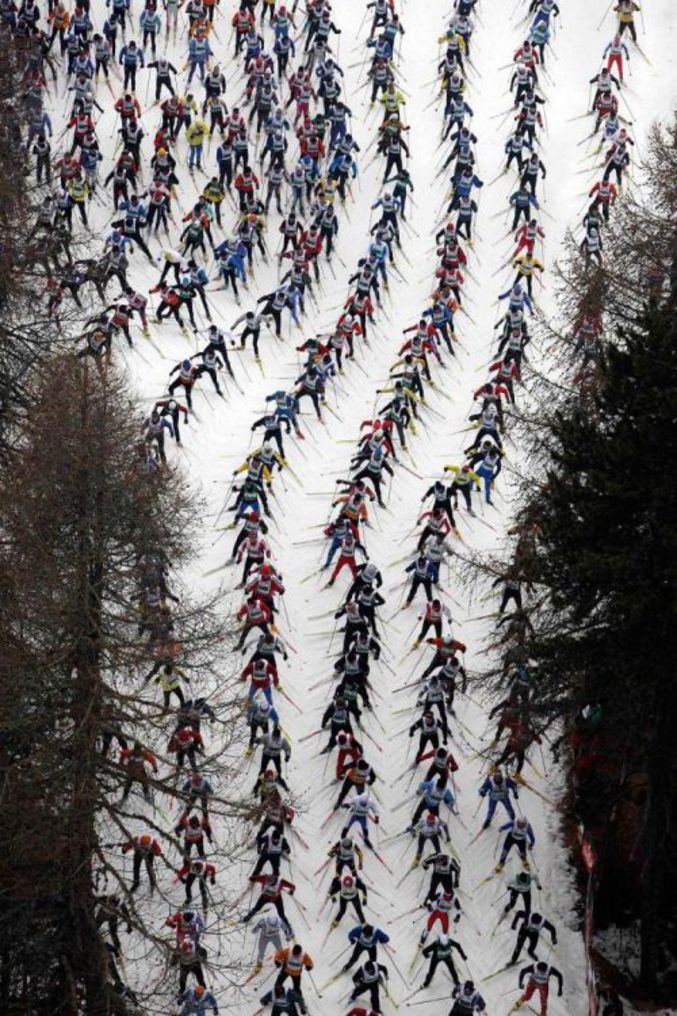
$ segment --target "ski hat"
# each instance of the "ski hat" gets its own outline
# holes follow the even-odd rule
[[[369,797],[365,794],[361,794],[354,798],[354,804],[362,806],[369,804]]]
[[[351,875],[347,875],[342,878],[342,885],[346,887],[351,887],[353,884],[353,878]]]
[[[444,946],[448,945],[449,941],[449,939],[448,935],[443,933],[439,935],[439,943]]]
[[[189,909],[182,912],[182,920],[188,923],[192,923],[195,918],[195,912]]]
[[[266,915],[265,920],[266,925],[271,928],[275,928],[279,926],[281,922],[280,916],[276,913],[270,913]]]
[[[205,994],[206,988],[202,985],[199,984],[194,987],[193,992],[196,996],[201,997]]]
[[[341,846],[345,849],[352,848],[353,844],[351,838],[346,836],[342,838],[340,842]]]
[[[139,844],[143,847],[148,847],[152,841],[152,837],[148,833],[144,833],[139,836]]]

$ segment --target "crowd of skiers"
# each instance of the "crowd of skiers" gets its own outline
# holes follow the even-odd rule
[[[535,836],[520,794],[552,804],[524,774],[525,766],[540,774],[532,753],[544,743],[546,732],[535,728],[529,707],[537,690],[527,661],[511,654],[503,662],[507,695],[488,715],[499,718],[495,738],[479,752],[488,767],[477,792],[488,808],[472,844],[489,828],[499,804],[504,818],[498,864],[472,891],[461,887],[461,864],[449,826],[460,822],[454,785],[457,763],[449,742],[468,741],[454,709],[455,693],[465,694],[467,680],[461,657],[466,647],[446,628],[450,613],[439,571],[453,550],[448,541],[460,538],[456,517],[460,508],[476,518],[477,494],[490,507],[505,450],[505,440],[530,337],[529,320],[536,306],[533,279],[545,269],[535,252],[546,234],[539,219],[547,170],[538,152],[543,129],[541,85],[556,3],[536,0],[529,8],[524,41],[512,56],[513,128],[505,142],[506,174],[514,161],[517,178],[509,199],[515,248],[507,263],[516,273],[509,288],[497,297],[507,304],[488,378],[472,395],[476,407],[468,419],[475,436],[456,463],[443,467],[451,482],[439,479],[423,493],[416,552],[406,568],[404,610],[424,593],[413,651],[428,643],[433,653],[420,677],[394,690],[412,689],[414,718],[406,730],[417,738],[415,760],[398,779],[417,780],[417,802],[404,833],[373,842],[380,818],[373,723],[383,729],[377,716],[380,684],[369,680],[373,668],[390,667],[383,637],[385,596],[380,568],[369,556],[367,533],[371,512],[386,507],[388,486],[399,468],[407,468],[408,440],[425,421],[431,391],[441,396],[430,368],[453,353],[457,337],[454,320],[463,309],[463,292],[477,206],[471,191],[484,185],[474,172],[476,137],[468,125],[465,64],[470,63],[471,38],[463,8],[443,38],[448,47],[439,69],[444,97],[444,139],[449,139],[444,167],[450,167],[449,220],[435,236],[439,260],[431,299],[391,367],[392,386],[376,393],[394,396],[379,406],[376,417],[365,421],[346,480],[341,480],[327,527],[326,587],[333,586],[347,569],[350,582],[335,611],[328,652],[341,635],[334,677],[309,688],[330,686],[316,737],[330,735],[320,754],[339,750],[335,778],[342,786],[324,825],[334,824],[348,811],[330,857],[350,859],[349,874],[332,878],[327,893],[340,904],[323,944],[351,905],[359,923],[348,935],[354,951],[328,984],[349,972],[363,949],[371,961],[355,973],[348,1003],[364,992],[375,1014],[391,996],[389,957],[391,929],[378,926],[363,911],[374,891],[358,872],[370,857],[389,867],[381,852],[385,844],[410,835],[415,838],[415,855],[396,888],[420,865],[430,871],[431,882],[419,906],[429,910],[408,975],[426,974],[405,1002],[430,985],[442,963],[454,982],[449,997],[453,1016],[486,1011],[480,983],[459,976],[453,953],[471,964],[462,944],[449,936],[451,922],[462,921],[461,894],[475,895],[516,856],[518,865],[508,879],[492,938],[507,920],[516,937],[503,967],[483,979],[509,974],[526,948],[530,962],[518,970],[512,1013],[538,999],[541,1016],[547,1014],[552,984],[561,998],[564,978],[551,959],[558,940],[555,926],[541,911],[549,905],[539,878],[534,856]],[[618,156],[631,142],[618,119],[616,103],[603,104],[609,78],[605,70],[595,76],[594,112],[609,144],[585,221],[587,251],[592,217],[600,212],[610,168],[629,164]],[[496,578],[501,594],[495,625],[525,633],[529,623],[518,573]],[[607,990],[605,1013],[623,1011],[616,994]],[[366,850],[355,867],[355,827]],[[615,36],[604,55],[616,58],[619,39]],[[403,209],[397,208],[392,228],[399,226]],[[325,350],[307,345],[318,360]],[[399,963],[394,971],[407,984]]]
[[[328,546],[322,569],[329,571],[327,587],[339,582],[344,592],[335,612],[329,651],[342,634],[334,678],[318,682],[329,689],[317,736],[330,735],[321,752],[339,750],[336,777],[343,784],[325,824],[332,824],[347,810],[334,851],[354,854],[352,830],[359,829],[368,867],[370,857],[391,868],[381,851],[402,837],[414,839],[414,855],[407,867],[407,845],[395,861],[396,890],[419,865],[431,876],[413,913],[424,912],[418,947],[405,973],[398,961],[393,968],[409,990],[406,1002],[440,978],[439,964],[447,969],[452,985],[436,1002],[449,1002],[453,1016],[485,1012],[481,983],[472,976],[473,959],[450,931],[463,919],[462,893],[472,896],[470,887],[463,887],[461,858],[457,850],[459,815],[453,774],[459,769],[452,746],[463,730],[454,710],[455,696],[466,692],[467,676],[461,658],[467,647],[448,630],[449,610],[440,574],[446,558],[454,554],[448,539],[459,537],[456,515],[461,507],[474,516],[473,493],[476,487],[489,507],[504,453],[505,404],[514,405],[524,346],[530,339],[525,315],[532,310],[530,279],[542,265],[533,254],[542,229],[531,212],[543,162],[518,158],[518,183],[509,203],[515,210],[511,234],[518,230],[512,264],[517,273],[513,286],[499,298],[509,300],[489,378],[472,396],[478,407],[471,417],[477,433],[458,464],[444,466],[451,480],[435,482],[423,495],[415,552],[405,567],[402,611],[415,602],[421,607],[413,650],[429,645],[432,652],[421,674],[393,691],[409,691],[415,697],[406,731],[416,746],[414,759],[395,782],[408,778],[405,793],[416,780],[410,818],[403,832],[374,843],[380,819],[378,766],[374,757],[374,724],[379,727],[379,682],[370,679],[373,669],[391,668],[383,635],[389,620],[382,616],[386,602],[381,571],[367,550],[370,513],[385,509],[391,480],[402,467],[413,473],[408,444],[436,410],[430,403],[433,394],[448,398],[432,372],[455,355],[478,206],[473,194],[484,185],[475,172],[476,135],[470,126],[468,68],[472,61],[473,3],[460,3],[443,38],[445,53],[438,70],[443,109],[444,169],[449,169],[448,219],[434,236],[438,258],[429,305],[404,333],[404,341],[390,370],[391,383],[378,391],[376,417],[364,421],[346,480],[341,480],[325,535]],[[518,962],[525,943],[532,962],[519,971],[517,1009],[537,992],[545,1014],[551,978],[563,990],[562,974],[537,951],[543,930],[557,940],[554,926],[531,905],[533,891],[542,887],[529,862],[536,839],[527,817],[514,806],[521,786],[531,787],[521,773],[530,747],[541,740],[529,721],[530,675],[522,668],[508,668],[510,693],[500,708],[500,733],[509,730],[508,740],[481,751],[489,768],[477,792],[488,808],[480,833],[489,826],[499,803],[505,813],[500,861],[481,885],[499,874],[514,851],[522,865],[508,880],[509,901],[497,916],[497,926],[510,915],[517,937],[506,969]],[[383,996],[392,1000],[390,970],[385,962],[393,929],[370,922],[362,909],[374,893],[366,878],[359,877],[354,869],[329,883],[329,896],[340,900],[339,910],[329,927],[327,938],[351,905],[359,922],[350,939],[369,951],[369,961],[354,976],[350,1002],[360,993],[368,994],[372,1013],[382,1012]],[[520,87],[523,66],[539,60],[532,42],[549,20],[553,5],[536,3],[526,41],[515,56],[515,129],[508,143],[510,149],[535,145],[540,125],[534,89]],[[515,602],[516,612],[500,618],[500,623],[517,624],[522,605],[519,580],[505,579],[501,609]],[[396,207],[393,228],[397,235],[403,209]],[[351,969],[354,953],[331,981]],[[456,967],[460,960],[468,965],[462,976]],[[345,589],[344,569],[349,572],[349,587]]]
[[[44,194],[33,232],[60,238],[44,299],[58,323],[70,304],[83,311],[96,299],[102,308],[86,319],[75,355],[104,369],[116,340],[143,355],[131,331],[137,325],[156,352],[155,329],[168,319],[200,339],[168,375],[167,388],[141,424],[138,468],[150,474],[164,467],[168,438],[181,445],[181,429],[195,420],[194,386],[207,378],[216,396],[238,383],[248,339],[262,373],[260,342],[288,341],[310,304],[319,309],[323,276],[339,261],[349,276],[345,299],[328,329],[297,344],[304,365],[290,389],[270,392],[265,413],[250,424],[262,440],[235,471],[224,509],[233,513],[230,563],[242,565],[239,644],[247,703],[248,753],[257,756],[252,797],[260,824],[251,842],[252,864],[241,921],[256,935],[256,962],[243,983],[257,982],[271,959],[275,979],[259,1000],[275,1016],[305,1013],[314,966],[298,932],[310,909],[282,873],[308,845],[298,831],[284,768],[292,752],[293,703],[277,665],[296,650],[277,631],[286,588],[266,533],[287,470],[290,440],[301,455],[305,411],[323,423],[343,391],[342,376],[378,329],[391,279],[403,278],[414,186],[407,170],[406,92],[398,73],[398,50],[405,28],[392,0],[367,2],[358,35],[366,47],[361,64],[375,138],[364,152],[351,134],[351,107],[338,54],[340,34],[327,1],[241,0],[226,17],[213,0],[147,2],[137,17],[127,0],[108,0],[101,24],[88,5],[9,3],[2,4],[2,23],[25,47],[25,146]],[[524,14],[524,40],[512,56],[504,172],[510,180],[511,283],[497,298],[505,306],[487,379],[473,394],[472,440],[423,495],[416,542],[404,569],[403,607],[420,608],[413,651],[429,646],[424,672],[403,686],[414,699],[406,729],[416,754],[400,777],[416,796],[402,837],[413,837],[414,853],[397,886],[419,866],[427,874],[418,946],[408,970],[393,954],[404,935],[389,926],[370,877],[376,866],[392,867],[376,834],[380,820],[374,725],[382,730],[376,668],[393,671],[384,637],[386,595],[380,568],[369,558],[367,533],[373,514],[387,507],[390,482],[400,469],[415,473],[408,446],[446,398],[439,372],[456,355],[482,181],[477,174],[470,77],[478,0],[457,0],[443,36],[436,74],[443,114],[441,142],[449,185],[443,222],[435,232],[436,265],[430,301],[403,331],[373,417],[365,421],[345,478],[337,482],[322,563],[327,585],[341,590],[327,654],[336,653],[316,736],[330,762],[336,796],[325,824],[336,836],[326,861],[314,874],[329,915],[326,941],[346,916],[356,918],[331,979],[349,978],[345,1001],[351,1016],[377,1016],[394,997],[392,975],[400,977],[412,997],[448,972],[451,1015],[466,1016],[487,1011],[469,945],[450,937],[451,923],[463,925],[462,895],[483,891],[463,884],[453,745],[465,736],[453,705],[467,690],[463,643],[452,636],[443,575],[464,512],[489,525],[512,409],[517,399],[541,276],[545,166],[540,156],[549,48],[559,10],[554,0],[532,0]],[[218,997],[210,984],[205,922],[217,873],[212,857],[211,778],[201,770],[206,725],[215,715],[205,698],[187,698],[172,619],[168,561],[156,547],[139,563],[140,637],[150,639],[158,662],[147,676],[172,715],[167,752],[176,756],[178,815],[171,828],[181,844],[174,911],[166,921],[175,939],[176,1001],[183,1016],[218,1011]],[[516,937],[504,971],[518,962],[525,945],[532,962],[519,970],[517,1009],[537,995],[545,1015],[552,981],[562,995],[562,975],[550,961],[557,929],[539,910],[548,908],[533,860],[534,834],[526,814],[536,790],[524,774],[544,736],[529,719],[534,677],[521,661],[505,659],[506,697],[489,715],[499,717],[495,740],[480,752],[488,766],[477,792],[488,808],[477,837],[489,827],[499,804],[504,814],[502,849],[493,877],[517,856],[495,927],[509,920]],[[581,249],[589,262],[602,263],[603,232],[630,165],[633,141],[619,110],[638,5],[619,0],[619,29],[604,51],[591,103],[600,174],[590,188]],[[382,183],[361,255],[349,269],[334,245],[360,165],[369,158],[382,163]],[[208,288],[215,279],[239,303],[260,265],[278,262],[280,283],[232,322],[217,324]],[[148,800],[157,757],[112,724],[104,750],[117,744],[125,777],[124,800],[137,789]],[[130,894],[138,891],[144,873],[152,892],[163,847],[158,836],[142,828],[120,848],[131,861]],[[131,918],[123,897],[103,896],[97,919],[109,932],[111,977],[125,992],[118,924]],[[584,314],[574,330],[578,380],[593,368],[601,349],[601,316]],[[519,574],[498,577],[502,597],[496,623],[523,630],[528,621]],[[110,91],[117,141],[112,164],[97,134],[97,114],[104,111],[99,82]],[[55,138],[45,99],[65,72],[69,108],[64,130]],[[93,202],[112,214],[103,242],[93,232],[85,255],[78,240],[90,227]],[[161,266],[147,295],[130,280],[145,263]],[[185,164],[200,195],[190,200],[177,175]],[[180,67],[166,56],[168,42],[185,50]]]

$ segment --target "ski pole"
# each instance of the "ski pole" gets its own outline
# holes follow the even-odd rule
[[[434,999],[430,1000],[423,1000],[419,1002],[414,1002],[408,1004],[412,1007],[417,1006],[425,1004],[430,1004],[434,1003],[438,1001],[443,1002],[449,1002],[449,998],[447,995],[442,997],[438,997]],[[256,1016],[256,1014],[253,1015]]]

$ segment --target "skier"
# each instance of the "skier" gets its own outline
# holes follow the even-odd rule
[[[210,1008],[214,1016],[218,1016],[218,1007],[215,996],[207,990],[204,985],[198,984],[193,987],[182,992],[177,999],[177,1004],[181,1006],[180,1016],[205,1016]]]
[[[269,862],[273,874],[280,876],[280,867],[283,857],[289,859],[291,855],[291,848],[288,842],[279,829],[273,829],[256,837],[256,846],[259,854],[252,876],[256,876],[260,874],[265,864]]]
[[[144,832],[134,837],[131,841],[121,844],[122,852],[127,853],[133,850],[133,878],[130,892],[134,892],[139,888],[141,865],[145,866],[152,893],[157,884],[153,866],[156,857],[162,856],[162,849],[159,843],[151,834]]]
[[[260,884],[262,888],[260,896],[254,905],[241,920],[245,924],[264,907],[270,904],[274,906],[281,920],[288,926],[288,922],[284,911],[283,892],[287,892],[293,896],[295,892],[296,886],[284,878],[280,878],[273,873],[265,875],[250,876],[249,882]]]
[[[414,865],[419,864],[426,843],[431,843],[435,854],[439,854],[441,850],[440,835],[444,835],[446,843],[450,842],[449,826],[431,811],[426,816],[409,828],[411,836],[417,836],[417,848]]]
[[[345,804],[341,807],[349,809],[349,815],[348,820],[341,832],[341,837],[346,837],[353,824],[358,824],[361,828],[365,844],[371,849],[373,849],[369,836],[368,827],[368,821],[370,817],[377,826],[379,822],[379,814],[374,804],[365,793],[357,796]]]
[[[339,908],[331,924],[332,929],[336,927],[345,913],[348,906],[351,903],[359,921],[364,925],[365,919],[362,907],[367,903],[367,887],[361,878],[347,874],[340,877],[335,876],[329,887],[327,895],[335,903],[338,895],[339,903]],[[361,902],[358,893],[363,893]]]
[[[518,786],[513,779],[504,777],[502,772],[496,768],[489,773],[479,790],[480,797],[488,799],[489,803],[486,817],[482,826],[483,830],[489,827],[498,803],[502,804],[511,819],[515,819],[515,813],[510,798],[511,794],[516,801],[519,797]]]
[[[428,891],[424,901],[426,905],[435,899],[440,888],[447,892],[451,892],[458,887],[460,879],[460,866],[457,860],[449,854],[442,852],[430,856],[424,860],[422,865],[424,869],[431,868],[431,879]]]
[[[192,900],[193,885],[197,880],[199,888],[204,912],[208,911],[209,895],[207,881],[213,886],[215,885],[216,868],[213,864],[202,858],[192,858],[187,860],[178,873],[178,878],[185,886],[185,902],[189,904]]]
[[[353,950],[348,960],[342,967],[343,972],[349,970],[365,951],[368,955],[369,960],[373,963],[377,962],[378,945],[386,946],[391,939],[383,930],[370,924],[363,924],[355,927],[348,933],[348,940],[353,946]]]
[[[546,931],[550,934],[553,948],[557,943],[557,935],[554,925],[537,912],[530,912],[522,911],[515,914],[510,929],[515,930],[519,925],[517,937],[509,965],[514,965],[518,960],[525,942],[528,942],[528,951],[530,958],[537,960],[536,950],[541,932]]]
[[[549,991],[549,977],[554,977],[558,984],[558,997],[562,997],[563,991],[563,978],[561,972],[554,967],[542,961],[538,962],[525,967],[519,973],[519,988],[523,990],[525,977],[529,978],[526,989],[522,997],[514,1005],[511,1011],[517,1011],[528,1002],[537,991],[540,998],[540,1010],[541,1016],[547,1016],[547,1007]]]
[[[449,1016],[473,1016],[477,1013],[486,1013],[486,1005],[484,1000],[475,986],[473,981],[469,980],[460,985],[455,985],[452,991],[452,999],[454,999],[454,1003],[450,1011]]]
[[[508,903],[504,906],[499,923],[500,923],[515,906],[517,899],[521,901],[523,909],[521,912],[529,916],[531,912],[531,887],[534,883],[539,890],[543,888],[536,874],[524,871],[519,871],[508,885],[508,891],[510,895]]]
[[[380,988],[384,987],[387,992],[388,969],[382,964],[376,963],[369,960],[353,975],[353,982],[354,986],[349,999],[350,1004],[363,994],[369,992],[371,1008],[379,1012],[381,1011],[380,996]]]
[[[277,912],[271,913],[269,912],[257,922],[253,929],[253,933],[258,935],[257,948],[257,956],[254,973],[258,973],[262,968],[264,958],[269,944],[273,945],[276,954],[283,949],[282,938],[283,933],[286,939],[291,936],[291,929]]]
[[[298,998],[302,1013],[304,1009],[304,1002],[301,987],[301,979],[304,970],[311,971],[314,967],[313,960],[300,944],[296,943],[294,945],[285,947],[277,951],[274,957],[274,964],[280,971],[275,981],[275,988],[282,987],[288,976],[291,980],[293,990]]]
[[[500,858],[495,870],[499,872],[504,867],[507,856],[514,845],[517,848],[524,866],[528,869],[527,849],[533,849],[535,842],[535,837],[531,825],[524,816],[519,816],[499,828],[501,832],[506,831],[506,836],[502,848]]]
[[[430,985],[434,977],[438,965],[442,963],[447,967],[454,983],[458,987],[460,983],[453,961],[453,950],[457,950],[462,958],[467,961],[467,956],[460,944],[443,932],[435,942],[428,945],[422,950],[423,957],[430,959],[429,967],[421,987],[423,989]]]

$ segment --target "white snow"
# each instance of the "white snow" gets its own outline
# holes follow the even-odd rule
[[[317,755],[320,739],[298,740],[316,728],[327,701],[328,685],[309,693],[308,686],[329,675],[338,640],[317,633],[331,629],[334,619],[308,620],[337,607],[348,580],[344,571],[332,590],[322,591],[318,565],[323,551],[318,526],[330,517],[330,492],[338,475],[345,476],[360,422],[372,415],[405,327],[415,322],[425,304],[435,263],[431,237],[445,194],[445,177],[436,177],[441,110],[430,105],[438,41],[449,12],[446,5],[411,0],[399,6],[406,31],[399,65],[408,98],[406,113],[416,208],[408,214],[419,236],[404,228],[406,260],[396,259],[407,283],[393,277],[377,334],[327,398],[334,411],[323,428],[304,415],[305,443],[290,445],[289,460],[295,474],[275,483],[273,546],[288,589],[282,631],[297,651],[281,669],[283,685],[304,710],[302,716],[278,696],[284,727],[295,741],[288,780],[303,809],[296,824],[311,848],[307,854],[294,840],[294,878],[303,916],[293,904],[286,906],[299,940],[316,961],[315,983],[327,982],[354,923],[348,915],[322,950],[330,907],[321,908],[329,876],[313,877],[340,828],[337,817],[325,822],[335,792],[324,789],[334,765]],[[430,393],[431,409],[411,446],[421,480],[397,468],[387,511],[374,510],[367,538],[370,555],[384,572],[385,618],[401,603],[402,556],[411,551],[420,496],[445,463],[458,463],[473,390],[481,383],[492,352],[497,293],[505,288],[511,273],[496,271],[511,251],[504,210],[513,176],[482,190],[466,305],[473,319],[456,319],[464,351],[435,375],[446,396]],[[302,363],[292,346],[330,325],[347,293],[348,271],[335,259],[336,280],[324,270],[319,313],[310,308],[301,332],[286,333],[282,344],[263,329],[261,347],[266,377],[262,377],[250,353],[233,358],[244,397],[230,386],[223,405],[204,378],[195,395],[197,416],[184,431],[185,452],[178,458],[213,513],[204,520],[204,551],[189,582],[206,589],[234,582],[232,569],[205,580],[201,575],[224,561],[235,534],[215,539],[212,520],[220,510],[231,473],[253,446],[248,427],[263,409],[265,395],[292,384]],[[588,107],[589,78],[599,69],[602,50],[615,31],[615,20],[600,1],[563,0],[547,68],[547,127],[541,155],[547,167],[543,290],[537,286],[539,306],[553,314],[552,269],[566,228],[578,222],[584,205],[581,193],[596,177],[578,175],[590,120],[569,122]],[[492,938],[504,886],[516,864],[475,890],[496,862],[498,823],[469,848],[481,816],[476,813],[484,760],[473,756],[490,732],[483,707],[459,696],[453,748],[462,768],[455,778],[464,827],[451,816],[452,843],[462,862],[463,918],[454,931],[469,956],[468,970],[484,995],[490,1015],[506,1013],[517,997],[517,967],[482,984],[482,979],[508,961],[512,938],[504,924]],[[368,756],[380,776],[376,791],[382,816],[381,841],[406,827],[410,809],[395,810],[407,783],[391,784],[412,758],[406,735],[396,736],[412,714],[400,712],[415,694],[390,696],[393,688],[408,681],[425,652],[404,656],[412,640],[415,616],[413,608],[384,624],[387,663],[372,666],[378,718],[367,716]],[[560,943],[551,958],[566,978],[564,1000],[551,997],[550,1013],[577,1016],[586,1012],[583,947],[575,910],[574,877],[559,833],[557,813],[526,789],[519,800],[537,835],[534,859],[544,890],[533,904],[557,925]],[[481,4],[467,98],[474,111],[472,128],[478,136],[478,174],[486,183],[498,174],[509,125],[495,116],[512,104],[507,92],[512,55],[525,34],[517,24],[527,4]],[[337,253],[350,270],[366,247],[370,205],[378,196],[383,164],[365,153],[379,122],[359,88],[361,59],[367,26],[356,34],[363,10],[362,0],[336,0],[333,15],[343,31],[337,56],[346,71],[345,98],[354,111],[353,130],[363,150],[354,198],[340,213]],[[394,1001],[410,993],[423,979],[410,968],[425,911],[403,917],[423,898],[425,881],[419,868],[396,891],[394,887],[414,849],[408,838],[380,846],[394,877],[367,853],[364,876],[374,891],[366,913],[392,936],[390,990]],[[669,114],[674,96],[674,6],[667,0],[646,4],[640,42],[652,65],[633,54],[627,99],[638,119],[633,128],[639,152],[652,116]],[[137,331],[134,352],[117,345],[143,398],[149,402],[164,392],[168,370],[197,345],[169,324],[153,328],[153,346]],[[494,607],[467,602],[456,588],[453,564],[442,580],[451,593],[454,635],[467,643],[466,667],[481,670],[488,622],[467,620]],[[511,504],[507,469],[498,483],[499,509],[472,520],[459,511],[464,542],[473,547],[497,547]],[[274,268],[260,264],[241,311],[223,291],[210,293],[217,323],[226,327],[277,281]],[[249,958],[251,929],[225,928],[220,921],[204,940],[212,955]],[[135,942],[126,963],[133,983],[160,983],[169,997],[176,974],[163,972],[155,956],[143,961],[141,942]],[[241,994],[217,972],[214,986],[222,1012],[254,1012],[263,977]],[[450,1009],[450,981],[440,969],[432,986],[412,999],[422,1016],[438,1016]],[[304,991],[311,1013],[334,1014],[348,1012],[346,974],[318,999],[309,983]],[[102,176],[111,170],[116,125],[108,91],[100,83],[97,96],[106,109],[96,129],[105,154]],[[231,0],[218,10],[214,46],[227,75],[234,71],[229,23],[236,6]],[[140,252],[133,256],[130,281],[146,292],[158,277]],[[112,208],[92,203],[93,250],[100,249]],[[547,757],[548,775],[526,774],[543,793],[557,798],[561,778]],[[143,116],[145,160],[149,159],[160,114],[152,108]],[[50,107],[56,137],[62,129],[66,108],[61,77],[59,98]],[[182,166],[180,204],[187,212],[197,188]],[[235,886],[245,879],[254,861],[249,857],[235,861],[229,876]],[[185,60],[185,36],[167,51],[177,67]],[[268,247],[276,249],[278,215],[271,214]],[[94,0],[92,14],[98,29],[105,16],[104,4]],[[241,91],[239,73],[228,87],[230,104]],[[139,97],[147,107],[146,72],[140,72]],[[166,887],[178,907],[183,894]],[[187,155],[183,136],[178,146],[179,160]],[[223,882],[228,861],[217,857]],[[393,1013],[395,1002],[384,1001],[384,1012]],[[156,907],[157,931],[165,914]],[[234,220],[226,202],[223,220]],[[216,141],[206,162],[212,168]],[[253,783],[254,765],[244,779]],[[511,460],[520,453],[509,445]]]

